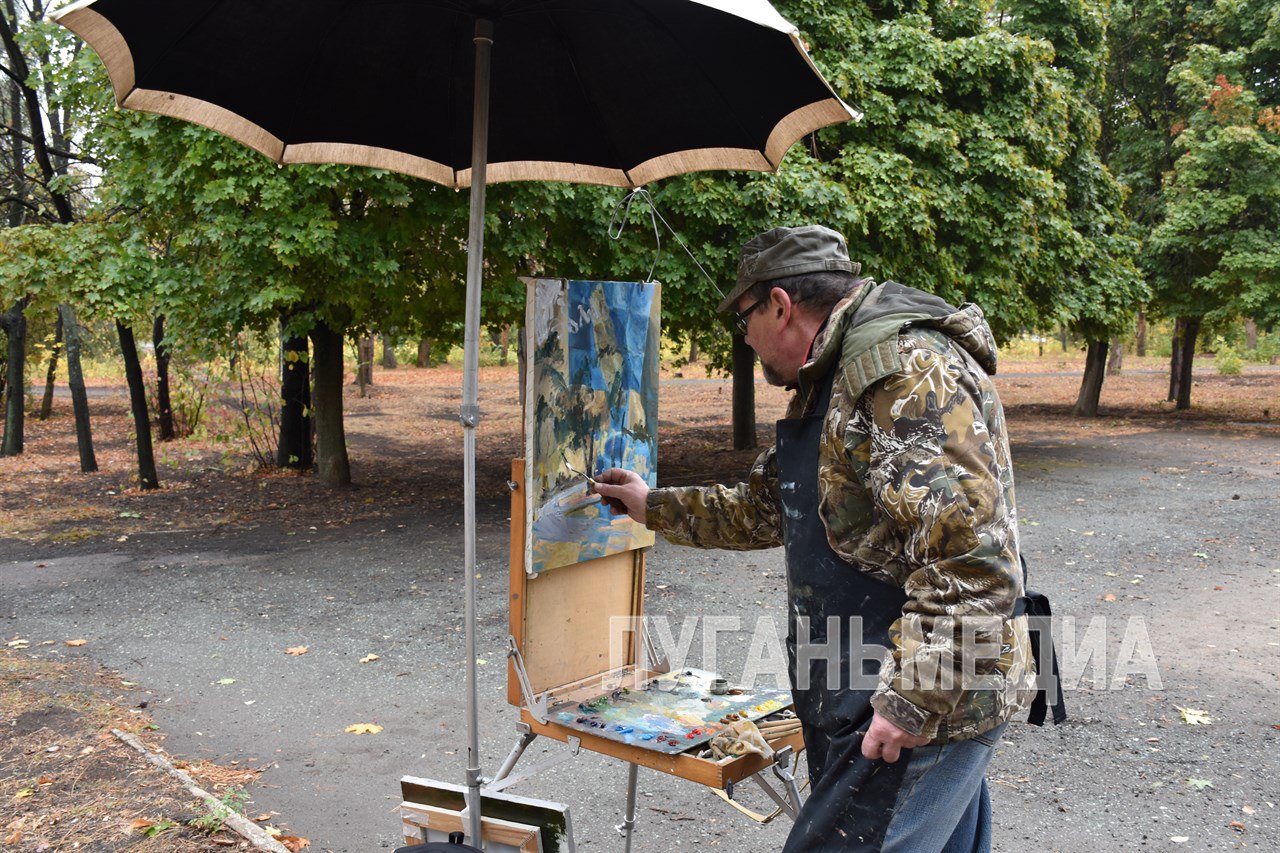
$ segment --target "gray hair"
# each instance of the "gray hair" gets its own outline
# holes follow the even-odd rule
[[[838,303],[852,292],[861,279],[849,272],[836,270],[832,271],[819,271],[758,282],[752,285],[750,292],[755,301],[766,298],[774,288],[780,288],[787,293],[794,305],[803,305],[806,313],[825,318]]]

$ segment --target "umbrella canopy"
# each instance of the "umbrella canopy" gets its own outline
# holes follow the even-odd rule
[[[479,16],[494,23],[487,181],[553,180],[635,187],[674,174],[713,168],[773,170],[792,143],[811,131],[855,116],[816,72],[795,31],[765,0],[272,0],[87,0],[58,13],[56,19],[88,41],[107,66],[118,103],[124,107],[182,118],[224,133],[282,163],[334,162],[386,168],[457,188],[471,184],[475,21]]]

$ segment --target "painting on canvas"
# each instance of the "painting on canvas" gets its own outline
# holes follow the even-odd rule
[[[588,478],[613,466],[636,471],[653,487],[656,483],[660,287],[656,282],[642,283],[532,279],[529,284],[526,324],[528,361],[525,427],[527,510],[526,571],[535,573],[653,544],[653,533],[625,516],[614,516],[594,493]]]

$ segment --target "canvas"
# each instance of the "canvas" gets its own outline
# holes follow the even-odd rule
[[[613,516],[592,489],[589,477],[611,467],[627,468],[643,476],[652,488],[656,484],[660,303],[660,284],[642,283],[530,279],[525,325],[529,360],[526,391],[526,570],[531,574],[653,544],[653,532],[624,516]]]

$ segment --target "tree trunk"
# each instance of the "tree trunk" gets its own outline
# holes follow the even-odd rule
[[[733,449],[740,450],[757,447],[756,437],[754,377],[755,354],[742,335],[734,333],[733,337],[732,362],[732,423]]]
[[[394,341],[390,335],[384,334],[381,337],[383,350],[382,365],[384,369],[394,369],[398,367],[396,358]]]
[[[513,327],[509,324],[505,324],[501,330],[499,343],[500,365],[505,367],[508,363],[510,348],[510,338]]]
[[[0,318],[0,327],[8,335],[5,390],[5,423],[3,439],[0,443],[0,456],[20,455],[24,450],[26,381],[25,374],[26,335],[27,327],[25,313],[28,298],[24,297],[16,302],[11,309]]]
[[[367,387],[373,383],[374,340],[372,336],[365,336],[357,340],[357,354],[356,381],[359,387],[359,394],[362,398],[367,396]]]
[[[1196,348],[1196,342],[1202,318],[1196,317],[1185,320],[1182,344],[1180,348],[1181,358],[1179,384],[1175,408],[1179,410],[1190,409],[1193,364]]]
[[[1145,357],[1146,351],[1147,319],[1146,321],[1145,311],[1139,311],[1137,318],[1137,327],[1135,347],[1135,355],[1139,357]]]
[[[307,336],[297,336],[282,340],[281,383],[281,410],[277,456],[277,467],[298,470],[310,470],[314,462],[312,450],[313,422],[311,410],[310,375]]]
[[[170,441],[176,438],[171,402],[169,377],[170,355],[168,348],[164,343],[164,315],[158,313],[153,324],[153,340],[157,378],[156,383],[158,428],[160,441]]]
[[[688,363],[693,364],[698,362],[700,357],[698,343],[696,338],[691,337],[690,341],[688,359]]]
[[[426,368],[430,366],[430,357],[433,339],[427,338],[419,339],[417,350],[416,366],[420,368]]]
[[[1181,318],[1175,318],[1175,325],[1171,342],[1170,377],[1167,401],[1172,402],[1178,400],[1180,384],[1181,348],[1185,321]]]
[[[39,420],[44,421],[51,416],[58,362],[63,342],[63,320],[59,311],[55,325],[55,337],[52,349],[50,354],[45,387],[39,414]]]
[[[76,427],[77,445],[81,471],[89,474],[98,470],[93,444],[89,409],[80,358],[81,350],[80,330],[73,310],[70,306],[62,305],[59,310],[66,350],[68,384],[71,395]]]
[[[344,342],[341,334],[333,330],[325,322],[318,322],[310,333],[313,350],[312,358],[314,423],[316,438],[316,467],[318,476],[326,485],[337,487],[351,485],[350,465],[346,447],[343,419],[343,360]]]
[[[1068,350],[1068,331],[1065,325],[1060,327],[1059,334],[1062,352],[1066,353]]]
[[[1258,339],[1258,329],[1256,321],[1250,317],[1245,320],[1246,342],[1246,350],[1253,351],[1257,349]]]
[[[1124,345],[1122,337],[1113,337],[1110,343],[1110,351],[1106,367],[1106,374],[1110,376],[1120,375],[1122,369],[1124,350]]]
[[[1108,342],[1104,340],[1090,340],[1087,347],[1086,364],[1082,382],[1072,414],[1077,417],[1096,417],[1107,364]]]
[[[130,327],[118,320],[116,324],[126,375],[136,436],[139,484],[143,490],[155,489],[159,486],[154,456],[150,421],[148,411],[146,391],[134,333]]]

